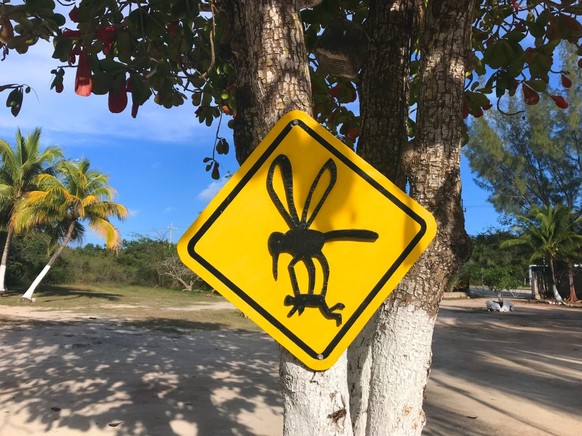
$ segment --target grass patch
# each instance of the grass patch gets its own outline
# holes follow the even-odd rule
[[[215,330],[219,329],[258,330],[256,325],[241,315],[237,309],[229,306],[219,309],[212,308],[213,304],[227,301],[218,294],[205,292],[191,292],[133,286],[119,287],[76,285],[68,286],[43,286],[34,295],[35,303],[19,300],[24,290],[12,290],[0,299],[0,306],[27,306],[40,311],[59,311],[71,314],[99,318],[115,318],[132,325],[168,331],[190,329]]]

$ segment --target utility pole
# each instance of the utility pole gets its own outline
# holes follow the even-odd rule
[[[174,230],[178,229],[177,228],[173,226],[173,221],[168,228],[169,230],[169,244],[173,243],[172,242],[173,229]]]

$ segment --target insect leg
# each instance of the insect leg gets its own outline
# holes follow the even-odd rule
[[[303,259],[306,266],[308,274],[308,294],[314,294],[315,280],[315,265],[312,259],[307,257]]]
[[[318,253],[313,256],[317,258],[320,263],[322,267],[323,275],[323,280],[321,294],[324,298],[327,292],[328,282],[330,273],[329,264],[326,259],[324,255],[322,253]]]
[[[341,309],[343,309],[343,304],[339,303],[330,308],[324,300],[322,300],[320,304],[318,306],[321,312],[327,317],[336,320],[336,324],[337,326],[341,325],[342,321],[342,315],[339,313],[334,313],[334,310],[339,307],[337,306],[342,306]]]
[[[300,292],[295,271],[295,267],[296,263],[301,259],[297,257],[294,257],[291,261],[288,266],[288,269],[292,286],[293,292],[295,296],[296,297],[300,295]]]

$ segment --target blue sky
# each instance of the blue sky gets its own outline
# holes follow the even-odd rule
[[[115,200],[127,206],[131,215],[123,222],[114,221],[125,239],[132,238],[133,234],[169,239],[171,234],[173,243],[184,233],[220,186],[204,169],[203,158],[211,154],[216,126],[199,125],[194,115],[194,107],[188,104],[168,110],[149,102],[142,106],[136,119],[131,118],[129,106],[122,114],[112,114],[107,110],[107,96],[78,97],[73,91],[75,69],[67,69],[64,81],[65,89],[61,95],[49,90],[52,79],[51,70],[60,64],[51,58],[52,50],[47,44],[32,48],[25,56],[12,51],[0,65],[1,84],[12,83],[26,83],[34,90],[25,97],[22,109],[18,117],[13,117],[8,108],[0,107],[0,137],[13,145],[17,127],[26,135],[37,127],[42,127],[42,145],[57,145],[62,148],[66,157],[71,159],[88,158],[93,168],[109,175],[110,184],[118,192]],[[488,194],[476,186],[466,160],[462,161],[463,200],[466,211],[466,229],[472,236],[498,225],[497,214],[486,200]],[[220,161],[224,173],[236,171],[237,166],[232,152]],[[101,243],[95,235],[88,231],[84,242]],[[221,136],[230,137],[230,131],[223,122]],[[0,96],[0,102],[4,102],[8,94],[5,90]]]

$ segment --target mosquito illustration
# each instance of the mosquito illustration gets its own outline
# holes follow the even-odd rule
[[[278,277],[278,261],[280,253],[288,253],[293,257],[288,266],[293,294],[285,297],[284,304],[292,307],[288,315],[290,317],[297,312],[300,316],[307,307],[318,308],[325,317],[336,320],[338,327],[342,322],[342,314],[337,312],[345,308],[344,304],[340,302],[330,307],[326,301],[326,296],[330,270],[329,264],[322,251],[324,244],[331,240],[349,240],[374,242],[378,237],[377,233],[369,230],[349,229],[321,232],[309,228],[326,200],[337,180],[337,166],[331,158],[320,169],[311,186],[300,219],[294,202],[293,191],[293,177],[291,163],[286,155],[280,154],[273,161],[269,169],[267,177],[267,189],[273,203],[290,228],[286,233],[278,232],[273,232],[268,239],[268,247],[273,259],[273,274],[276,281]],[[303,295],[300,291],[295,270],[295,266],[300,260],[305,264],[308,274],[308,293]],[[308,214],[314,193],[325,172],[329,173],[330,179],[321,197],[308,218]],[[286,200],[287,209],[276,192],[273,183],[274,174],[277,167],[280,168]],[[318,260],[323,272],[323,280],[321,292],[316,295],[314,291],[316,270],[314,260]]]

